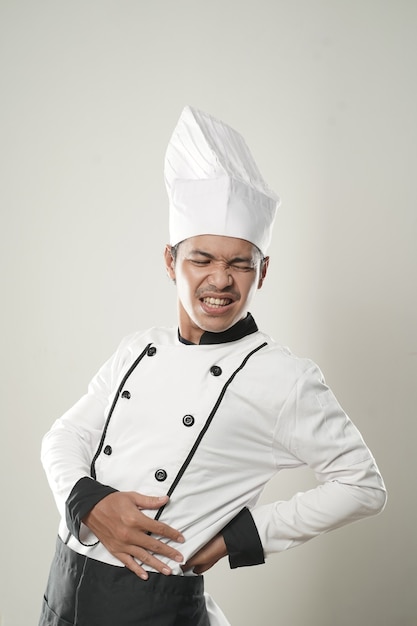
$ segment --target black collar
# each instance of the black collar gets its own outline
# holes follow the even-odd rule
[[[217,332],[204,331],[200,339],[199,345],[217,344],[230,342],[238,340],[259,330],[254,319],[249,312],[247,316],[228,329],[224,331],[216,333]],[[187,345],[194,345],[193,343],[181,337],[179,330],[178,331],[178,337],[180,342]]]

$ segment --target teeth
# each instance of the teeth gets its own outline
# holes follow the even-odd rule
[[[202,300],[207,304],[214,306],[223,306],[227,305],[230,301],[229,299],[222,299],[210,297],[206,298]]]

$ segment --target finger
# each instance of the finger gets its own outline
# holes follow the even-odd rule
[[[154,534],[171,539],[178,542],[183,543],[185,540],[183,535],[179,531],[164,523],[153,519],[145,515],[146,523],[143,527],[143,529]],[[159,508],[169,501],[169,496],[163,496],[159,497],[153,496],[149,496],[134,492],[130,492],[138,509],[152,509]]]
[[[166,563],[160,560],[155,556],[149,552],[145,552],[145,554],[140,557],[141,563],[163,574],[168,576],[172,574],[172,570],[170,566]]]
[[[164,542],[149,536],[149,543],[147,547],[147,550],[149,553],[156,554],[167,557],[172,560],[174,560],[179,563],[183,563],[184,559],[183,555],[177,550],[173,547],[169,545]]]
[[[136,552],[135,557],[131,555],[125,554],[120,558],[125,567],[134,573],[143,580],[147,580],[149,577],[149,572],[142,566],[144,564],[166,576],[173,574],[171,568],[157,558],[153,557],[144,551],[140,553],[132,546],[132,553]]]
[[[183,535],[177,530],[168,525],[163,522],[158,521],[151,518],[147,518],[147,530],[153,534],[159,536],[174,540],[175,541],[180,543],[184,543],[185,539]]]
[[[125,555],[121,560],[125,567],[131,571],[143,580],[147,580],[149,577],[147,571],[142,567],[139,564],[133,557],[129,555]]]
[[[133,539],[129,542],[129,546],[123,546],[123,552],[127,552],[132,553],[130,547],[133,546],[137,549],[133,554],[142,560],[142,552],[137,553],[137,550],[141,550],[145,552],[166,557],[179,563],[184,563],[184,557],[180,552],[170,545],[153,537],[148,535],[143,535],[142,533],[137,535],[136,541],[134,536],[130,538]]]
[[[145,495],[135,492],[131,492],[136,505],[138,508],[145,509],[157,509],[164,505],[168,502],[169,498],[168,496],[151,496]]]
[[[214,565],[214,563],[210,563],[203,566],[204,565],[199,566],[195,566],[193,569],[193,572],[198,575],[204,574],[207,571]]]
[[[182,565],[181,566],[182,571],[185,572],[191,569],[191,567],[188,562]]]
[[[147,572],[144,568],[145,564],[150,569],[155,570],[160,573],[167,576],[172,575],[172,568],[164,562],[145,550],[132,546],[131,550],[132,554],[130,555],[126,555],[125,563],[127,567],[133,571],[143,579],[147,579]]]
[[[181,566],[182,571],[184,572],[192,570],[193,573],[198,575],[202,574],[205,570],[200,566],[191,566],[188,564],[186,564]],[[208,566],[207,569],[209,569]]]

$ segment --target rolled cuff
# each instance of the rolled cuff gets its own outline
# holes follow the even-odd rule
[[[225,541],[229,557],[229,564],[232,569],[240,567],[263,564],[265,561],[263,548],[257,528],[249,509],[244,507],[237,516],[230,521],[221,532]]]
[[[66,523],[68,528],[72,535],[80,541],[80,534],[81,522],[85,516],[97,503],[108,495],[117,491],[117,490],[109,486],[104,485],[88,477],[83,477],[75,484],[66,502]]]

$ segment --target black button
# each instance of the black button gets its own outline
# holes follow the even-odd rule
[[[210,368],[210,373],[214,376],[219,376],[222,374],[222,370],[221,367],[215,365]]]
[[[155,479],[161,482],[167,479],[167,473],[166,471],[162,469],[158,469],[155,473]]]
[[[131,394],[128,390],[124,390],[122,394],[122,398],[129,399],[131,398]]]
[[[112,447],[110,445],[106,445],[103,451],[104,453],[105,454],[109,456],[112,454]]]
[[[193,426],[193,425],[195,421],[194,417],[191,415],[188,414],[184,416],[182,420],[184,425],[188,427]]]
[[[152,346],[150,346],[147,351],[147,355],[151,357],[155,355],[157,351],[156,347]]]

